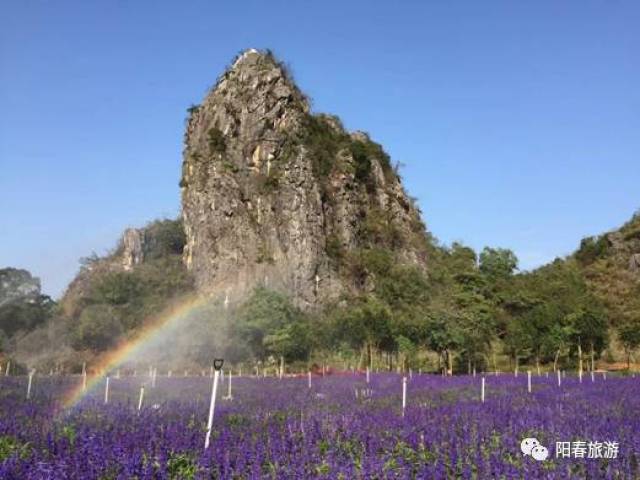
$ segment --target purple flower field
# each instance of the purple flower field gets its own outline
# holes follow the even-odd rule
[[[203,451],[211,384],[210,377],[158,377],[155,389],[147,385],[142,411],[137,410],[139,387],[147,378],[111,378],[109,403],[104,405],[104,380],[74,408],[64,409],[61,405],[64,394],[81,382],[81,377],[35,377],[31,400],[25,400],[27,377],[0,377],[0,479],[158,479],[325,478],[329,479],[390,478],[446,478],[485,479],[555,478],[628,479],[640,478],[640,379],[628,377],[585,377],[582,384],[574,377],[564,377],[560,388],[555,378],[533,376],[533,392],[527,393],[527,375],[486,376],[486,403],[480,401],[480,376],[444,377],[414,374],[408,382],[406,413],[402,417],[402,376],[373,373],[368,387],[362,374],[348,374],[314,378],[310,390],[306,378],[233,378],[233,400],[223,399],[227,392],[226,381],[219,387],[211,446]],[[613,458],[588,458],[577,451],[568,458],[556,458],[556,442],[617,442],[618,451],[598,451]],[[550,453],[543,462],[522,454],[519,443],[526,437],[535,437]]]

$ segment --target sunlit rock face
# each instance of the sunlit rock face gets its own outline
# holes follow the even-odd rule
[[[186,236],[184,262],[193,273],[200,291],[237,300],[258,284],[289,293],[300,307],[309,308],[340,298],[342,294],[368,288],[374,280],[365,272],[354,272],[349,266],[349,257],[364,248],[384,248],[392,251],[398,262],[406,262],[426,268],[426,235],[419,211],[404,190],[384,151],[365,134],[346,132],[337,118],[326,115],[311,115],[308,101],[292,80],[286,69],[268,52],[249,50],[241,54],[221,77],[200,105],[191,109],[187,125],[182,173],[182,213]]]
[[[125,230],[125,231],[122,237],[122,264],[125,270],[132,270],[135,265],[141,264],[144,260],[144,249],[145,239],[143,229],[129,228]]]

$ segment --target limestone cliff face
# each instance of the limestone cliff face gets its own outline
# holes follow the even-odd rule
[[[397,261],[426,268],[426,234],[417,209],[406,194],[384,151],[363,133],[348,134],[335,117],[311,114],[308,101],[295,85],[286,70],[270,53],[248,50],[239,56],[200,105],[191,109],[186,131],[182,178],[182,214],[186,236],[184,260],[202,292],[238,299],[258,284],[285,291],[304,309],[367,288],[375,280],[353,267],[351,260],[361,249],[384,248],[392,252]]]

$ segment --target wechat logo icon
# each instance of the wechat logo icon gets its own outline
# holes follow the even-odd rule
[[[540,443],[536,438],[524,438],[521,443],[521,449],[522,453],[526,456],[530,456],[538,461],[543,461],[547,459],[549,455],[548,449],[542,445]]]

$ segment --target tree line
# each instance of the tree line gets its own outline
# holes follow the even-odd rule
[[[349,297],[315,314],[306,314],[296,309],[285,295],[260,288],[249,298],[234,321],[236,341],[249,343],[251,355],[260,361],[282,357],[289,362],[344,358],[354,367],[362,368],[373,365],[389,368],[420,368],[436,370],[448,374],[478,370],[518,369],[524,364],[537,369],[579,368],[592,369],[615,335],[627,354],[627,361],[640,344],[640,316],[632,315],[624,319],[614,319],[600,301],[591,293],[578,263],[571,258],[555,261],[532,272],[517,273],[518,261],[511,249],[485,248],[478,254],[472,249],[457,242],[449,247],[433,245],[428,275],[411,266],[397,264],[387,250],[371,248],[358,254],[373,283],[373,291],[362,295]],[[435,363],[426,361],[435,356]]]

